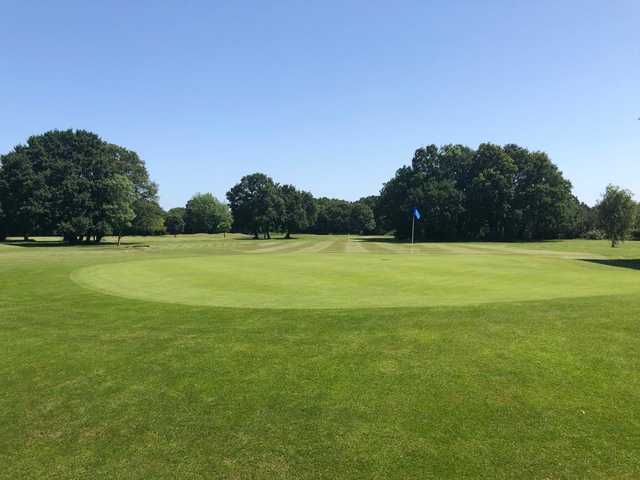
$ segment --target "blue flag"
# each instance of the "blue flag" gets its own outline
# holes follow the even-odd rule
[[[421,214],[417,207],[414,207],[413,210],[413,216],[416,218],[414,219],[420,220],[421,218]]]

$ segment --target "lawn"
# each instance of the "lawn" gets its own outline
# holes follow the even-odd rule
[[[640,242],[628,242],[616,250],[599,241],[562,241],[519,244],[398,244],[387,239],[303,236],[294,240],[251,241],[239,236],[196,236],[128,238],[120,249],[112,245],[65,247],[51,239],[0,244],[0,478],[326,478],[517,478],[558,479],[639,478],[640,468]]]

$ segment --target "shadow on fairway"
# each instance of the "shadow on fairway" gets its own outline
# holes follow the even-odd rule
[[[257,242],[264,241],[283,241],[298,240],[299,238],[300,237],[291,236],[290,238],[286,238],[281,236],[273,236],[270,238],[266,238],[266,239],[261,236],[259,238],[255,238],[252,236],[245,236],[247,237],[238,238],[234,238],[231,240],[238,241],[253,241]]]
[[[561,244],[563,240],[554,239],[544,240],[531,240],[527,241],[519,240],[420,240],[416,239],[415,244],[428,243],[438,243],[459,244],[463,245],[466,243],[472,242],[482,244],[533,244]],[[411,243],[409,239],[399,240],[389,236],[363,236],[365,237],[353,238],[354,241],[384,243],[405,244],[409,244]]]
[[[105,247],[113,247],[118,244],[115,242],[108,241],[97,243],[82,243],[72,244],[61,241],[10,241],[5,243],[9,245],[28,248],[46,248],[69,247],[92,247],[96,248]],[[137,248],[148,247],[149,245],[137,242],[120,242],[120,248]]]
[[[602,265],[614,267],[628,268],[629,269],[640,270],[640,259],[583,259],[583,261]]]
[[[384,236],[369,236],[365,237],[352,238],[353,241],[360,242],[366,242],[385,243],[404,244],[411,243],[407,240],[398,240],[392,237]]]

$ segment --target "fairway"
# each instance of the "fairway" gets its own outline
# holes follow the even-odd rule
[[[637,291],[638,273],[631,270],[617,270],[584,260],[548,255],[532,255],[530,249],[522,252],[504,247],[511,255],[483,254],[482,249],[470,250],[464,255],[433,253],[419,254],[421,248],[416,246],[416,253],[382,254],[368,250],[366,244],[351,241],[346,244],[346,249],[366,254],[334,253],[327,254],[299,253],[277,253],[293,245],[281,242],[269,248],[276,249],[269,255],[233,255],[202,258],[179,258],[98,265],[76,271],[71,277],[81,285],[114,295],[145,300],[196,305],[259,308],[364,308],[457,305],[629,293]],[[403,252],[406,247],[399,244],[398,251]]]
[[[629,242],[614,250],[606,242],[577,240],[530,243],[425,243],[412,246],[385,238],[304,235],[294,240],[253,241],[239,235],[188,235],[125,239],[123,245],[64,246],[53,238],[0,245],[0,479],[32,478],[229,479],[407,479],[478,478],[595,479],[640,478],[640,380],[640,242]]]

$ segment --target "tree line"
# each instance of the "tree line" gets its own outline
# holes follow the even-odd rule
[[[474,149],[461,145],[429,146],[416,150],[410,164],[402,167],[383,186],[379,194],[352,201],[315,196],[290,184],[279,184],[263,173],[246,175],[228,191],[224,203],[209,193],[196,193],[184,206],[164,211],[158,203],[158,186],[151,181],[144,163],[135,152],[104,141],[93,133],[81,130],[55,130],[29,139],[0,158],[0,240],[10,235],[60,235],[69,243],[98,242],[106,235],[130,235],[239,232],[250,234],[255,238],[270,238],[273,232],[280,232],[287,238],[296,233],[339,234],[343,233],[368,234],[392,233],[399,239],[410,238],[412,208],[419,208],[424,218],[415,224],[416,240],[441,241],[476,240],[503,241],[582,237],[611,239],[614,244],[628,237],[634,228],[639,229],[638,209],[629,191],[610,185],[597,206],[589,207],[573,196],[571,184],[544,152],[531,151],[513,144],[502,146],[486,143]]]
[[[231,231],[251,234],[255,238],[270,239],[273,232],[282,232],[287,239],[296,233],[351,233],[366,234],[374,232],[376,225],[373,211],[366,201],[349,202],[344,200],[325,198],[314,198],[310,192],[301,190],[290,184],[279,184],[262,172],[245,176],[226,193],[228,204],[221,202],[210,193],[199,193],[192,197],[183,208],[175,208],[168,211],[166,221],[167,232],[171,234],[186,233],[221,233]]]

